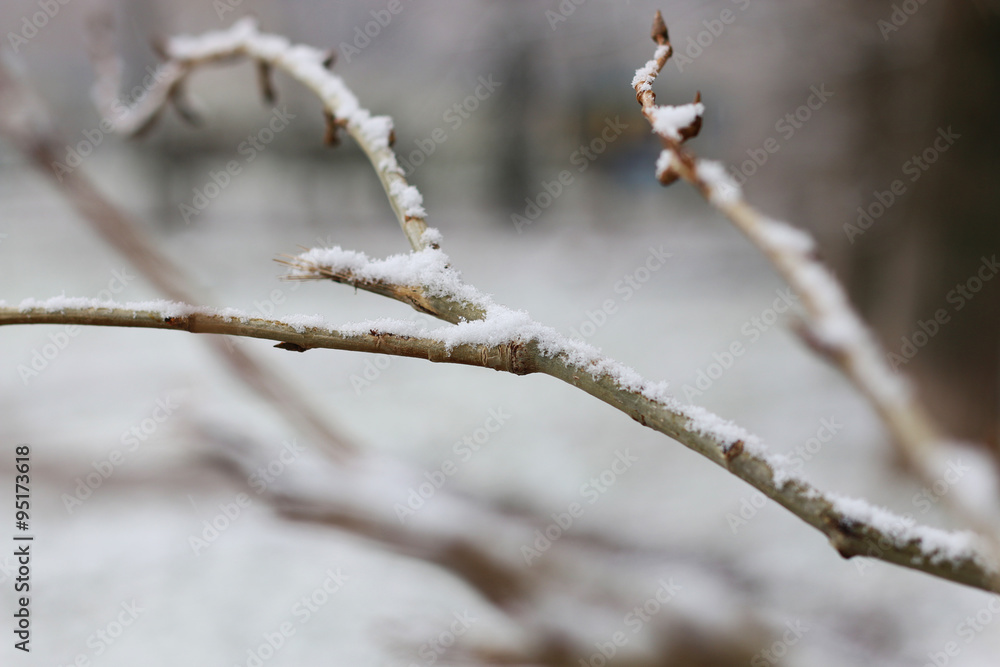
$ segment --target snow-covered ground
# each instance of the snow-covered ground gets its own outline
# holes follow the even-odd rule
[[[234,380],[196,337],[179,332],[18,325],[0,328],[0,428],[4,497],[12,496],[14,444],[31,447],[33,639],[30,657],[12,650],[10,613],[4,612],[3,664],[60,665],[251,665],[269,640],[280,646],[264,664],[424,665],[448,660],[425,643],[452,627],[462,627],[462,641],[500,642],[510,630],[479,596],[439,568],[386,552],[376,543],[339,530],[284,520],[247,489],[207,463],[211,431],[276,461],[282,448],[291,453],[274,484],[290,493],[314,485],[324,463],[308,441]],[[337,427],[363,448],[435,472],[449,459],[458,464],[447,488],[549,515],[580,499],[580,488],[626,449],[636,460],[569,530],[601,533],[667,556],[637,569],[629,583],[637,603],[655,594],[664,577],[680,587],[668,605],[678,616],[723,634],[734,617],[749,617],[766,628],[753,664],[824,665],[993,665],[999,648],[998,598],[877,562],[842,560],[820,535],[724,471],[581,392],[547,377],[517,377],[476,369],[323,350],[297,354],[276,350],[263,340],[237,343],[294,382]],[[915,500],[920,489],[897,471],[875,415],[838,374],[808,353],[772,309],[785,292],[763,260],[719,218],[689,205],[678,187],[649,194],[600,190],[618,220],[595,225],[587,213],[598,181],[579,181],[537,224],[517,235],[505,224],[508,214],[449,203],[449,185],[426,184],[429,222],[444,233],[444,247],[470,284],[564,332],[576,332],[652,379],[668,379],[677,397],[703,405],[757,433],[775,452],[799,453],[806,473],[820,488],[862,497],[945,528],[945,517]],[[275,154],[247,170],[191,225],[175,230],[150,229],[167,252],[206,285],[216,303],[265,314],[320,314],[332,321],[416,316],[403,305],[331,283],[281,283],[274,255],[323,242],[382,256],[407,247],[370,173],[335,168],[312,174]],[[47,183],[14,160],[3,165],[0,199],[0,297],[8,302],[59,295],[139,300],[159,297],[128,263],[91,234]],[[140,215],[148,213],[149,183],[141,159],[110,153],[87,162],[106,192]],[[4,610],[14,609],[12,555],[2,549],[0,581]],[[490,417],[502,422],[473,453],[459,456],[456,443],[482,433]],[[234,517],[218,536],[202,544],[205,523],[228,511]],[[81,479],[108,468],[114,471],[82,500]],[[386,488],[384,507],[406,502],[407,488]],[[650,272],[648,257],[670,257]],[[11,500],[0,515],[12,526]],[[746,353],[726,356],[735,341]]]

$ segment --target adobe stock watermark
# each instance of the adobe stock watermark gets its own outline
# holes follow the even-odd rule
[[[290,465],[297,461],[306,450],[306,448],[298,444],[296,439],[283,441],[278,455],[265,465],[259,466],[248,476],[248,484],[258,495],[262,494],[275,480],[283,474]]]
[[[511,214],[511,220],[518,234],[538,220],[544,210],[548,209],[567,187],[576,182],[573,171],[566,169],[561,171],[550,181],[542,180],[542,190],[538,192],[534,198],[525,198],[526,206],[522,214]],[[614,143],[629,126],[616,115],[614,119],[606,118],[605,125],[600,134],[585,145],[580,145],[569,157],[570,164],[576,167],[576,174],[583,174],[599,156],[605,152],[610,144]]]
[[[444,486],[448,479],[456,474],[461,466],[469,462],[512,417],[503,407],[490,409],[486,418],[481,425],[454,443],[451,449],[456,458],[445,459],[438,468],[424,473],[425,481],[408,489],[405,504],[397,502],[392,506],[401,524],[425,506],[426,502],[434,496]]]
[[[969,277],[965,282],[957,284],[946,294],[946,302],[952,305],[951,312],[946,308],[938,308],[928,320],[918,320],[917,327],[911,334],[902,336],[900,346],[896,352],[887,352],[887,360],[893,370],[898,371],[901,366],[907,364],[942,330],[943,326],[951,321],[952,313],[960,311],[1000,272],[1000,265],[995,254],[981,257],[980,265],[975,274]]]
[[[991,625],[1000,613],[1000,596],[991,593],[986,604],[977,611],[974,616],[967,616],[957,625],[953,633],[967,645],[970,644]],[[924,663],[922,667],[947,667],[953,659],[961,654],[963,647],[958,641],[951,640],[945,643],[941,650],[927,652],[928,661]]]
[[[912,497],[911,502],[922,514],[926,514],[949,493],[954,486],[968,473],[972,471],[972,467],[963,463],[961,458],[947,461],[947,466],[942,475],[933,481],[929,487],[923,487]]]
[[[774,665],[782,664],[782,659],[788,652],[791,647],[795,646],[811,628],[799,620],[785,622],[784,631],[780,639],[776,639],[770,646],[755,654],[751,659],[750,663],[751,667],[770,667]]]
[[[188,544],[195,556],[199,556],[220,538],[222,534],[229,530],[253,503],[253,499],[245,493],[237,493],[232,501],[220,503],[217,507],[219,511],[210,518],[201,521],[201,531],[188,535]],[[256,467],[248,476],[248,484],[258,496],[262,493],[297,460],[307,450],[294,440],[284,441],[278,455],[265,465]]]
[[[697,371],[693,384],[688,382],[681,387],[688,403],[695,397],[701,396],[735,364],[737,359],[747,352],[750,346],[758,341],[762,335],[771,329],[779,319],[779,315],[785,313],[799,301],[798,296],[789,288],[775,290],[777,296],[769,307],[764,309],[760,314],[750,318],[741,325],[740,332],[746,340],[746,344],[741,340],[734,340],[721,352],[713,353],[713,361]]]
[[[596,334],[619,309],[619,296],[622,302],[627,302],[651,279],[652,275],[663,267],[672,254],[665,251],[662,245],[658,248],[650,246],[645,260],[631,272],[625,275],[613,285],[613,291],[616,296],[604,300],[596,310],[586,310],[586,318],[570,330],[572,340],[585,341]]]
[[[286,302],[286,290],[282,288],[274,288],[268,292],[264,299],[252,301],[253,307],[251,311],[264,319],[269,319],[273,317],[276,307]],[[287,291],[292,292],[297,291],[305,281],[293,280]]]
[[[256,315],[263,319],[273,319],[278,307],[286,302],[288,293],[298,291],[307,281],[297,280],[290,280],[285,283],[291,285],[287,287],[274,288],[268,291],[262,299],[256,299],[252,301],[251,313]],[[239,336],[223,336],[223,340],[226,342],[228,349],[232,350],[246,342],[247,338]],[[317,237],[316,247],[325,247],[333,244],[329,237],[325,240]]]
[[[28,16],[23,16],[20,25],[20,29],[17,33],[10,31],[6,34],[10,47],[15,54],[19,52],[20,48],[39,34],[60,11],[62,7],[68,5],[72,0],[35,0],[39,10]]]
[[[885,191],[873,191],[873,200],[866,205],[857,207],[858,218],[855,223],[846,223],[842,226],[849,241],[853,244],[857,236],[864,234],[890,208],[903,196],[907,193],[907,183],[901,179],[894,179]],[[902,174],[908,177],[910,183],[916,183],[930,168],[961,136],[952,130],[952,125],[946,128],[939,127],[935,139],[926,148],[903,163],[901,167]]]
[[[728,26],[736,22],[738,15],[732,9],[723,9],[717,18],[702,20],[703,29],[694,35],[688,35],[686,44],[673,45],[674,52],[672,59],[679,72],[683,72],[684,67],[692,64],[720,37]],[[730,0],[733,4],[737,5],[741,12],[746,10],[751,5],[751,0]]]
[[[121,121],[130,112],[130,108],[143,100],[152,88],[163,81],[168,74],[166,69],[147,66],[146,75],[139,84],[131,90],[129,96],[124,99],[117,97],[108,106],[109,112],[114,118],[102,117],[96,128],[83,130],[83,139],[73,145],[66,144],[65,149],[66,153],[63,162],[55,161],[50,166],[57,179],[61,182],[84,162],[104,140],[105,136],[114,134],[114,123]]]
[[[232,182],[235,177],[242,173],[244,167],[256,159],[279,134],[286,129],[297,116],[287,111],[287,106],[283,106],[280,110],[275,107],[267,124],[255,133],[250,135],[236,147],[236,154],[243,156],[242,161],[235,159],[229,160],[223,168],[210,170],[208,179],[201,188],[192,188],[193,194],[190,204],[183,202],[179,205],[179,211],[184,220],[188,224],[205,210]]]
[[[629,641],[631,637],[639,633],[666,605],[670,603],[683,588],[674,582],[672,577],[668,580],[662,578],[657,581],[660,585],[653,595],[637,605],[624,616],[622,623],[623,629],[613,633],[608,641],[594,643],[596,650],[585,659],[579,659],[579,667],[605,667]],[[631,635],[627,633],[626,629],[631,630]]]
[[[351,42],[341,41],[338,45],[339,56],[348,64],[371,44],[394,19],[398,15],[406,8],[402,0],[389,0],[384,8],[370,11],[373,20],[367,22],[362,26],[355,26]],[[406,6],[412,1],[406,0]]]
[[[82,330],[80,325],[66,325],[56,332],[48,334],[49,342],[31,349],[29,362],[19,364],[16,369],[23,385],[27,386],[31,381],[40,376]],[[109,281],[106,288],[96,293],[95,298],[106,301],[114,300],[114,296],[125,290],[129,283],[137,278],[124,266],[118,270],[111,270],[112,277]]]
[[[92,462],[91,466],[94,470],[83,477],[75,478],[76,485],[72,493],[63,493],[60,497],[68,514],[71,514],[87,500],[125,463],[130,454],[134,454],[144,442],[157,432],[161,425],[170,419],[180,406],[170,395],[163,398],[157,398],[149,416],[141,420],[122,433],[119,440],[123,447],[114,449],[105,458]]]
[[[188,534],[188,544],[195,556],[199,556],[218,540],[221,535],[226,531],[243,515],[244,511],[252,505],[252,499],[246,493],[238,493],[231,502],[223,502],[218,505],[219,511],[209,519],[203,520],[200,532]]]
[[[120,603],[120,609],[108,623],[98,629],[87,637],[85,644],[90,651],[76,654],[72,660],[67,663],[65,667],[90,667],[93,658],[98,658],[111,648],[136,621],[145,610],[144,608],[139,606],[135,599]],[[57,667],[63,667],[62,663]]]
[[[397,150],[399,157],[399,163],[407,177],[411,176],[417,168],[424,164],[427,158],[434,154],[438,147],[449,139],[449,132],[456,132],[481,106],[488,99],[502,86],[502,82],[495,80],[493,73],[485,77],[479,76],[477,80],[478,85],[473,92],[460,101],[453,104],[442,113],[442,121],[446,124],[448,129],[438,126],[424,138],[413,140],[415,148],[404,156],[401,150]]]
[[[13,581],[18,573],[18,565],[11,556],[7,555],[2,557],[0,560],[0,584],[5,584],[8,580]]]
[[[369,354],[364,356],[363,367],[360,373],[353,373],[348,377],[356,395],[361,396],[363,392],[375,384],[381,377],[383,372],[389,368],[397,357],[383,354]],[[408,319],[422,324],[427,327],[436,322],[428,315],[422,313]]]
[[[575,12],[578,8],[587,2],[587,0],[560,0],[555,11],[551,10],[546,10],[545,17],[549,24],[552,31],[555,31],[560,24],[567,21]]]
[[[351,577],[343,573],[341,568],[330,567],[325,572],[325,579],[308,594],[301,597],[291,606],[290,614],[294,620],[282,621],[275,629],[260,634],[260,642],[246,650],[246,659],[241,663],[237,663],[236,667],[261,667],[278,653],[296,633],[300,627],[309,622],[343,587]]]
[[[530,544],[521,545],[520,551],[525,562],[529,566],[551,548],[552,545],[562,537],[587,510],[583,503],[574,501],[569,504],[564,512],[551,513],[553,521],[542,529],[537,529],[534,534],[535,540]],[[607,468],[581,485],[578,495],[589,505],[596,503],[604,493],[614,486],[620,477],[630,470],[639,459],[631,454],[627,448],[615,451],[615,457]]]
[[[448,624],[447,628],[425,642],[418,648],[417,653],[423,661],[421,665],[412,661],[408,667],[428,667],[439,661],[458,641],[464,635],[480,620],[471,614],[467,609],[462,612],[452,612],[453,620]]]
[[[781,148],[781,142],[791,140],[795,135],[835,94],[826,89],[826,83],[810,86],[810,92],[803,104],[786,113],[774,123],[774,128],[779,137],[769,136],[758,147],[747,149],[748,159],[742,161],[738,166],[729,168],[730,176],[741,186],[770,160],[771,156],[779,152]]]
[[[821,418],[820,425],[813,436],[797,446],[790,452],[784,456],[784,472],[795,474],[802,472],[806,463],[812,460],[823,448],[827,443],[831,442],[845,426],[832,416],[828,418]],[[767,496],[758,490],[741,499],[739,507],[735,512],[729,512],[725,516],[728,525],[734,535],[756,517],[761,509],[771,502]]]
[[[891,34],[900,30],[909,20],[912,16],[916,14],[923,5],[926,4],[927,0],[904,0],[902,3],[892,5],[892,11],[887,19],[883,18],[879,19],[876,24],[885,42],[887,42]]]
[[[908,513],[897,516],[898,521],[892,528],[891,535],[881,534],[877,540],[870,537],[864,539],[865,549],[864,553],[856,555],[850,559],[859,575],[864,576],[866,570],[874,565],[876,561],[882,558],[886,552],[898,549],[894,541],[897,535],[904,534],[917,525],[916,520]]]
[[[273,288],[262,299],[252,301],[253,308],[250,310],[264,319],[272,319],[278,307],[286,302],[286,293],[294,292],[301,288],[307,281],[297,280],[289,280],[290,285],[287,289],[283,288]],[[228,351],[232,351],[244,345],[250,339],[242,336],[232,336],[219,334]],[[336,243],[336,238],[332,234],[325,237],[317,236],[314,240],[313,247],[330,247]]]

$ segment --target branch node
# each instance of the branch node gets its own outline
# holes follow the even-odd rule
[[[723,455],[728,466],[729,465],[744,452],[744,440],[739,439],[723,449]]]
[[[300,345],[295,343],[289,342],[281,342],[273,346],[274,348],[297,352],[301,353],[313,348]]]
[[[332,111],[328,109],[324,109],[325,129],[323,139],[324,146],[335,147],[340,146],[339,129],[346,126],[346,121],[341,119],[336,118]]]

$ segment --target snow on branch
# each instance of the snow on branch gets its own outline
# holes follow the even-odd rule
[[[671,56],[672,50],[662,16],[658,10],[654,19],[652,37],[657,46],[654,57],[638,70],[632,84],[643,114],[662,143],[663,149],[656,165],[656,176],[665,186],[680,178],[693,186],[737,227],[762,251],[787,283],[798,293],[805,312],[805,320],[798,325],[798,333],[809,346],[839,368],[869,400],[890,432],[894,443],[910,469],[925,484],[932,484],[938,475],[934,453],[937,448],[946,444],[906,380],[894,372],[873,335],[852,306],[842,286],[818,258],[814,240],[806,232],[761,214],[745,201],[740,186],[730,177],[721,163],[697,158],[682,144],[699,131],[704,107],[700,103],[677,106],[658,106],[651,85]],[[993,519],[961,501],[955,493],[945,501],[957,515],[989,537],[995,551],[1000,551]]]
[[[105,54],[98,52],[98,80],[92,92],[106,119],[119,134],[136,135],[146,130],[169,104],[175,106],[183,117],[190,118],[191,114],[184,100],[183,87],[188,75],[200,66],[246,57],[257,62],[263,98],[273,101],[275,94],[270,78],[272,69],[281,69],[314,92],[322,102],[327,123],[326,143],[335,143],[338,129],[343,128],[356,140],[374,166],[399,222],[413,249],[419,250],[433,244],[433,237],[427,236],[422,196],[415,186],[408,184],[391,146],[394,142],[393,122],[389,116],[374,116],[364,108],[342,79],[331,71],[334,55],[306,45],[293,45],[286,37],[259,32],[255,19],[246,16],[225,30],[209,32],[199,36],[177,36],[167,41],[162,48],[166,60],[151,77],[154,83],[138,103],[129,109],[114,108],[120,68]]]
[[[449,265],[447,256],[436,245],[422,250],[392,256],[383,260],[371,260],[365,253],[339,248],[315,248],[295,256],[285,256],[278,260],[291,268],[285,278],[294,280],[327,279],[402,301],[423,312],[455,324],[485,318],[492,301],[478,290],[462,281],[460,273]]]
[[[415,252],[379,260],[338,248],[312,250],[287,260],[294,278],[328,278],[404,301],[449,322],[433,330],[399,319],[332,326],[319,316],[297,316],[274,320],[259,319],[233,309],[215,310],[168,302],[122,304],[65,298],[9,306],[0,302],[0,324],[48,323],[160,328],[278,340],[278,347],[299,352],[321,347],[423,358],[431,361],[474,365],[518,374],[543,373],[575,386],[710,459],[770,497],[825,535],[842,555],[872,557],[987,590],[1000,591],[996,563],[979,537],[969,532],[951,533],[910,523],[868,503],[821,492],[787,465],[785,458],[769,453],[755,435],[699,407],[684,405],[671,396],[664,382],[651,382],[587,344],[571,340],[520,312],[494,303],[491,298],[463,282],[439,248],[441,235],[426,227],[419,193],[405,182],[392,150],[391,120],[372,116],[329,68],[331,59],[315,48],[291,45],[286,38],[259,33],[252,21],[242,20],[227,30],[169,40],[157,90],[122,119],[122,130],[133,131],[148,123],[171,98],[189,72],[201,64],[242,56],[254,58],[265,81],[271,68],[281,68],[319,94],[331,121],[330,133],[342,125],[358,141],[375,167]],[[690,182],[764,247],[790,281],[805,294],[812,335],[851,361],[847,368],[871,363],[866,354],[878,355],[836,283],[812,257],[812,241],[802,233],[762,217],[747,206],[717,164],[696,161],[681,145],[699,132],[704,108],[698,95],[694,103],[676,108],[656,107],[651,84],[672,52],[659,13],[653,34],[658,46],[653,59],[637,72],[633,85],[644,113],[663,138],[665,150],[656,170],[662,183],[681,177]],[[856,373],[879,399],[908,415],[912,400],[904,389],[864,367]],[[272,86],[263,85],[265,95],[274,95]]]
[[[510,338],[498,339],[492,346],[466,343],[462,336],[432,335],[413,321],[384,319],[334,326],[319,315],[298,315],[277,319],[263,319],[233,308],[218,309],[165,301],[127,303],[61,296],[45,300],[27,299],[15,307],[0,301],[0,324],[52,323],[184,330],[194,333],[224,334],[279,341],[276,347],[301,352],[314,348],[328,348],[422,358],[434,361],[481,366],[521,374],[533,372]]]
[[[84,169],[65,169],[57,156],[68,143],[52,123],[50,109],[24,78],[7,68],[0,58],[0,133],[49,179],[57,192],[75,209],[80,221],[86,223],[95,234],[130,262],[162,295],[171,300],[192,303],[206,303],[196,280],[153,240],[140,222],[121,208],[86,176]],[[357,450],[347,436],[334,425],[329,417],[315,410],[293,384],[273,370],[261,364],[249,353],[215,337],[202,339],[230,373],[299,430],[315,438],[331,451],[345,453]],[[120,62],[100,52],[95,59],[105,72],[118,73]],[[95,30],[107,29],[107,21],[98,20],[91,23]],[[109,38],[97,43],[109,48],[114,41]],[[116,99],[111,103],[112,111],[118,111],[121,102]]]
[[[156,328],[251,337],[279,341],[278,348],[302,352],[315,347],[370,352],[477,366],[519,374],[542,372],[567,382],[621,410],[640,423],[680,441],[740,477],[828,536],[834,547],[845,557],[868,556],[927,572],[946,579],[989,590],[1000,591],[995,578],[996,566],[986,555],[978,537],[968,532],[952,533],[914,524],[866,502],[823,493],[786,466],[783,457],[769,454],[757,438],[741,428],[701,408],[681,404],[667,394],[665,384],[648,382],[632,369],[600,355],[593,347],[567,340],[553,330],[530,320],[525,313],[492,305],[488,318],[429,330],[409,321],[383,320],[333,326],[319,316],[296,316],[273,320],[259,319],[234,309],[212,309],[171,302],[117,303],[57,296],[46,301],[27,300],[15,307],[0,302],[0,325],[36,323]]]

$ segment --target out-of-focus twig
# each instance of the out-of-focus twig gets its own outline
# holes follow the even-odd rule
[[[914,524],[865,502],[823,492],[789,468],[784,458],[773,456],[753,434],[703,409],[681,403],[667,393],[665,384],[648,381],[637,372],[530,319],[525,312],[507,309],[461,280],[439,248],[440,234],[426,226],[419,191],[405,182],[391,149],[392,123],[386,116],[371,117],[339,78],[330,73],[323,53],[309,47],[291,44],[283,37],[258,33],[254,23],[241,20],[229,30],[169,41],[167,72],[244,54],[291,73],[317,93],[328,111],[360,142],[377,170],[414,252],[379,262],[335,248],[305,259],[337,276],[348,269],[355,278],[374,278],[383,294],[397,299],[417,288],[453,303],[478,305],[484,316],[422,334],[409,322],[384,321],[337,328],[300,317],[289,320],[261,320],[233,311],[213,312],[174,304],[152,308],[136,305],[69,303],[64,299],[47,302],[27,302],[18,307],[0,307],[0,323],[58,323],[186,329],[281,340],[284,348],[298,350],[321,347],[378,351],[477,365],[516,373],[541,372],[567,382],[622,411],[645,426],[669,436],[741,478],[824,534],[842,556],[869,556],[986,590],[1000,591],[996,562],[970,533],[950,533]],[[653,126],[679,142],[697,132],[700,101],[687,108],[656,113]],[[670,50],[662,27],[662,41],[637,90],[640,101]],[[145,117],[137,111],[131,122]],[[666,175],[668,163],[659,170]]]
[[[335,143],[338,129],[343,128],[360,146],[374,167],[402,229],[414,251],[435,245],[435,237],[428,237],[421,194],[408,183],[391,147],[395,139],[391,117],[372,116],[340,78],[331,71],[333,55],[303,44],[293,45],[284,36],[259,33],[255,19],[247,17],[239,20],[228,29],[196,37],[175,37],[165,42],[161,49],[167,60],[156,70],[155,81],[144,97],[126,112],[107,117],[116,132],[127,136],[141,133],[154,123],[166,107],[180,99],[185,81],[192,72],[206,65],[247,57],[257,64],[262,95],[265,100],[274,98],[275,92],[270,77],[272,70],[281,70],[313,91],[323,103],[327,127],[326,143]],[[94,89],[100,107],[110,111],[109,95],[116,89],[116,78],[121,69],[113,63],[106,63],[98,69],[104,74]]]
[[[67,171],[59,165],[58,148],[67,144],[59,138],[44,102],[21,80],[0,63],[0,133],[12,142],[46,176],[100,237],[124,256],[168,299],[190,303],[203,302],[186,273],[155,245],[139,224],[114,204],[77,168]],[[260,397],[269,403],[293,425],[341,456],[356,449],[346,436],[336,431],[328,419],[319,415],[303,395],[282,377],[224,339],[206,336],[205,341],[228,368]]]
[[[743,622],[722,634],[716,626],[686,646],[680,624],[693,622],[668,606],[673,596],[688,594],[683,575],[668,575],[680,565],[686,573],[695,568],[714,577],[729,577],[728,566],[707,562],[702,553],[685,564],[686,556],[635,544],[626,539],[567,533],[553,543],[541,559],[527,564],[518,547],[534,542],[550,520],[530,513],[510,513],[483,499],[462,495],[445,486],[437,491],[432,503],[402,522],[386,500],[401,489],[416,486],[426,479],[423,474],[391,459],[368,455],[343,466],[311,466],[300,478],[268,485],[261,495],[285,519],[349,532],[394,552],[438,566],[475,590],[519,631],[519,636],[499,646],[460,641],[447,656],[463,664],[573,667],[593,651],[593,642],[620,627],[623,610],[635,606],[627,582],[658,580],[665,612],[649,616],[647,632],[658,638],[649,645],[624,647],[613,664],[627,666],[686,665],[680,654],[695,647],[705,665],[727,665],[748,660],[767,632],[736,590],[731,597],[732,615]],[[211,443],[210,460],[240,484],[245,484],[269,456],[267,450],[256,451],[252,439],[223,437],[203,429],[202,436]],[[726,655],[732,660],[711,659]],[[581,628],[579,618],[589,619]]]

